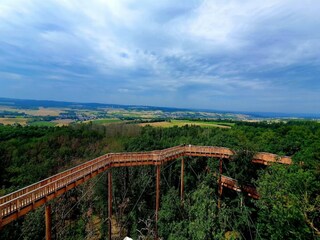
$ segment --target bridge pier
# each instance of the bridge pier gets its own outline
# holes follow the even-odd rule
[[[223,160],[224,159],[220,158],[219,165],[219,179],[218,194],[219,195],[218,198],[218,209],[222,208],[221,207],[221,200],[223,189],[222,182],[221,178],[222,178],[223,167],[222,163],[223,165]]]
[[[112,234],[112,177],[111,168],[108,173],[108,239],[111,240]]]
[[[180,186],[180,196],[181,202],[183,205],[184,197],[184,159],[182,156],[181,163],[181,177],[180,181],[181,179]]]
[[[158,214],[160,202],[160,166],[162,165],[157,165],[156,168],[156,200],[155,217],[155,239],[157,240],[158,238]]]
[[[51,222],[52,224],[51,215],[51,205],[49,204],[48,203],[45,207],[45,217],[46,233],[46,240],[50,240],[52,239],[51,236]]]

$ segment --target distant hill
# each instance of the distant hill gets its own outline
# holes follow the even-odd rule
[[[94,103],[90,103],[68,102],[61,101],[45,100],[38,100],[20,99],[4,98],[0,98],[0,105],[10,106],[14,106],[16,108],[22,108],[24,109],[29,108],[48,107],[65,108],[84,109],[88,109],[111,108],[133,109],[142,110],[162,110],[167,112],[178,111],[195,111],[190,109],[175,108],[161,107],[148,106],[136,105],[124,105],[114,104]]]
[[[63,101],[43,100],[17,99],[7,98],[0,98],[0,105],[23,109],[36,109],[40,107],[49,108],[60,108],[83,109],[88,109],[97,110],[103,108],[125,109],[132,110],[156,111],[159,110],[165,112],[203,112],[223,114],[245,115],[245,118],[252,119],[266,119],[271,118],[288,119],[292,118],[313,119],[320,119],[320,113],[311,114],[299,113],[285,113],[263,112],[254,112],[232,111],[226,111],[207,109],[202,109],[163,107],[136,105],[105,104],[107,103],[90,103],[68,102]]]

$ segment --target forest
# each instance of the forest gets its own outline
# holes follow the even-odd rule
[[[111,152],[147,151],[185,144],[228,147],[237,151],[236,157],[223,161],[223,170],[225,175],[237,179],[241,186],[254,186],[260,195],[260,200],[251,199],[246,193],[224,189],[220,208],[218,208],[218,179],[219,161],[213,158],[195,157],[185,157],[185,200],[181,202],[179,192],[181,160],[177,159],[161,167],[161,196],[158,229],[160,239],[319,239],[320,232],[320,123],[313,121],[293,121],[274,123],[260,122],[255,123],[235,121],[231,128],[212,128],[188,125],[181,127],[164,128],[147,126],[142,127],[134,124],[112,124],[105,126],[97,124],[75,124],[59,127],[33,126],[0,126],[0,196],[4,195],[93,158]],[[129,168],[125,167],[112,169],[113,179],[113,225],[115,234],[114,239],[122,239],[126,236],[136,239],[154,239],[155,230],[154,213],[155,201],[155,166],[144,166]],[[52,201],[53,219],[53,239],[106,239],[108,234],[107,215],[107,181],[106,172],[101,174]],[[40,207],[0,230],[0,239],[45,239],[44,207]],[[289,165],[273,164],[268,167],[250,163],[254,152],[269,152],[284,156],[291,156],[295,164]]]

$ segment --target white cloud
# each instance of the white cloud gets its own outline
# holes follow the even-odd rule
[[[260,95],[275,86],[284,88],[288,86],[285,79],[280,77],[276,79],[269,76],[285,67],[302,64],[319,65],[320,48],[319,44],[320,32],[316,30],[320,23],[318,16],[320,5],[316,0],[301,1],[293,0],[272,0],[268,1],[252,0],[238,1],[234,0],[198,1],[173,1],[95,0],[90,1],[80,0],[59,0],[37,1],[7,0],[0,3],[0,51],[5,52],[0,57],[0,70],[13,69],[31,72],[44,82],[51,79],[65,78],[75,79],[85,86],[84,79],[97,88],[114,90],[120,93],[131,93],[148,94],[151,90],[172,92],[172,98],[188,94],[185,89],[192,87],[200,93],[205,87],[212,91],[240,97],[240,91],[250,95]],[[64,68],[67,73],[60,74]],[[78,78],[76,74],[86,76]],[[0,72],[0,77],[5,75]]]
[[[0,76],[2,80],[20,80],[24,77],[22,75],[10,72],[0,71]]]

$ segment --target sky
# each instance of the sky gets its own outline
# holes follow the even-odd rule
[[[206,1],[190,0],[186,1],[176,0],[89,0],[0,0],[0,97],[69,101],[193,108],[234,111],[301,113],[320,113],[320,0],[218,0]]]

